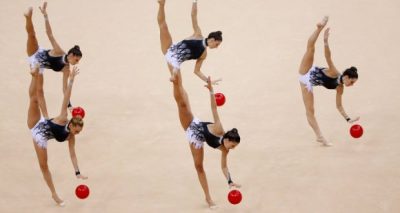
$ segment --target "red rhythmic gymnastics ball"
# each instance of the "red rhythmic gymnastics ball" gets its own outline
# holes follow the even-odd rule
[[[215,98],[217,106],[221,106],[224,105],[225,101],[226,101],[225,97],[223,93],[215,93]]]
[[[81,199],[84,199],[88,197],[90,192],[89,188],[87,187],[89,186],[84,185],[81,185],[77,186],[77,187],[75,191],[76,196]]]
[[[361,125],[356,124],[354,125],[350,128],[350,133],[352,137],[356,138],[360,138],[363,134],[363,129]]]
[[[81,107],[74,107],[72,110],[72,117],[76,117],[79,116],[83,119],[85,116],[85,112],[83,108]]]
[[[228,194],[228,199],[230,203],[235,205],[241,202],[242,198],[242,195],[240,191],[236,190],[231,190]]]

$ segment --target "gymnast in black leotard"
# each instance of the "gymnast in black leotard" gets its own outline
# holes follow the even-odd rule
[[[205,82],[207,81],[207,77],[201,72],[201,67],[203,62],[206,58],[207,54],[207,47],[211,49],[218,48],[222,41],[222,32],[220,31],[211,32],[206,39],[203,35],[197,21],[197,0],[193,1],[191,14],[192,18],[192,24],[194,32],[191,36],[177,43],[173,44],[172,38],[169,31],[165,18],[165,13],[164,8],[165,4],[165,0],[158,0],[159,4],[159,9],[157,18],[160,31],[160,36],[161,46],[162,52],[166,59],[171,75],[171,80],[173,80],[176,73],[180,68],[181,63],[188,60],[196,60],[194,72],[197,76]],[[211,83],[216,84],[222,79],[217,79]]]
[[[67,106],[71,95],[72,87],[75,77],[79,72],[78,68],[75,66],[70,73],[67,88],[64,94],[61,110],[60,114],[52,119],[46,119],[41,115],[41,111],[39,105],[38,93],[37,92],[41,85],[39,82],[39,76],[43,74],[39,72],[39,65],[37,64],[31,71],[32,78],[29,90],[29,95],[30,99],[28,111],[27,125],[31,132],[34,146],[38,159],[41,171],[46,182],[52,194],[52,197],[58,205],[63,206],[64,204],[63,200],[60,198],[56,192],[48,166],[47,161],[47,150],[48,140],[55,138],[59,142],[63,142],[67,140],[71,159],[75,172],[76,177],[80,179],[88,179],[80,173],[75,150],[75,136],[81,132],[83,127],[83,121],[80,117],[76,117],[69,120],[68,117],[68,111]]]
[[[44,15],[46,31],[47,35],[52,46],[52,49],[44,49],[40,48],[37,40],[32,20],[33,9],[31,6],[28,10],[24,15],[26,19],[26,30],[28,35],[27,44],[27,53],[29,62],[32,70],[38,63],[41,74],[45,69],[51,69],[57,72],[63,72],[63,92],[65,92],[67,85],[67,81],[70,71],[70,65],[74,65],[78,64],[82,57],[82,53],[79,46],[76,45],[72,48],[66,54],[64,51],[59,45],[55,39],[53,35],[48,16],[47,11],[47,2],[44,2],[43,6],[39,8],[43,15]],[[38,90],[39,105],[44,117],[48,119],[48,114],[43,90]],[[38,83],[43,85],[43,75],[40,75]],[[73,107],[70,104],[69,102],[69,107]],[[43,86],[39,87],[43,89]]]
[[[206,200],[210,208],[214,208],[215,204],[213,201],[209,192],[206,175],[203,167],[204,143],[206,143],[213,148],[221,151],[221,165],[223,173],[230,187],[240,187],[240,185],[233,182],[230,175],[227,164],[227,156],[230,150],[239,145],[240,137],[237,129],[234,128],[226,132],[224,130],[218,114],[214,93],[210,78],[208,78],[206,86],[210,92],[211,108],[214,120],[213,122],[202,122],[192,114],[191,108],[187,94],[182,84],[182,79],[180,71],[178,70],[173,81],[173,91],[175,100],[178,108],[181,125],[186,134],[187,139],[189,143],[199,180],[204,192]]]
[[[314,105],[313,86],[323,86],[328,89],[334,89],[337,91],[336,100],[336,104],[337,108],[340,113],[348,123],[352,123],[358,120],[360,117],[350,118],[345,111],[342,105],[342,97],[344,90],[344,86],[352,86],[358,79],[358,73],[355,67],[348,68],[342,74],[337,70],[332,61],[328,40],[329,36],[329,28],[326,29],[324,35],[324,44],[325,56],[328,66],[328,68],[313,66],[315,48],[315,44],[318,37],[323,28],[325,27],[328,21],[328,17],[325,17],[321,22],[317,24],[317,28],[309,38],[307,46],[307,50],[303,57],[299,70],[300,77],[299,79],[308,122],[314,131],[318,142],[322,142],[326,146],[332,145],[323,136],[320,130],[314,114]]]

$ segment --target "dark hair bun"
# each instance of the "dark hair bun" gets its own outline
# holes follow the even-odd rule
[[[353,66],[351,66],[351,67],[347,69],[343,72],[343,76],[348,76],[350,78],[358,78],[358,75],[357,68]]]
[[[240,137],[237,129],[235,128],[234,128],[230,130],[225,133],[223,137],[225,140],[225,138],[231,141],[233,141],[237,143],[241,142],[240,141]]]
[[[75,56],[79,56],[82,57],[82,53],[79,46],[77,45],[76,45],[70,49],[67,54],[69,55],[72,54]]]
[[[212,38],[218,41],[222,41],[222,32],[220,31],[217,31],[213,32],[209,33],[209,34],[207,38],[207,39],[211,39]]]

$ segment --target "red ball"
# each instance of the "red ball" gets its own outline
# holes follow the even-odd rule
[[[215,93],[215,98],[217,106],[221,106],[224,105],[226,99],[225,98],[224,94],[222,93]]]
[[[361,126],[357,124],[353,125],[350,129],[350,133],[352,137],[356,138],[360,138],[363,134],[363,130],[362,126]]]
[[[242,198],[242,195],[240,191],[236,190],[231,190],[228,194],[228,199],[230,203],[235,205],[241,202]]]
[[[85,116],[85,112],[83,108],[81,107],[74,107],[72,110],[72,117],[76,117],[79,116],[83,119]]]
[[[76,196],[81,199],[84,199],[88,197],[90,192],[89,188],[87,187],[89,186],[84,185],[81,185],[77,186],[77,187],[75,191]]]

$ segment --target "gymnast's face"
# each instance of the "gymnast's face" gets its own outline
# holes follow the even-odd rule
[[[80,133],[82,131],[83,127],[78,125],[74,126],[73,124],[70,124],[70,128],[68,129],[70,129],[70,133],[74,135],[76,135]]]
[[[221,41],[213,39],[215,38],[211,38],[207,40],[208,47],[212,49],[220,47],[218,46],[223,42]]]
[[[71,54],[66,57],[68,57],[68,61],[71,65],[75,65],[79,63],[79,62],[82,57],[80,56],[76,56],[72,54]]]
[[[356,78],[350,78],[346,75],[344,75],[342,79],[343,81],[343,83],[346,87],[353,86],[358,79]]]
[[[233,149],[240,144],[238,143],[233,141],[227,140],[229,139],[224,139],[224,144],[225,148],[229,150],[229,149]]]

